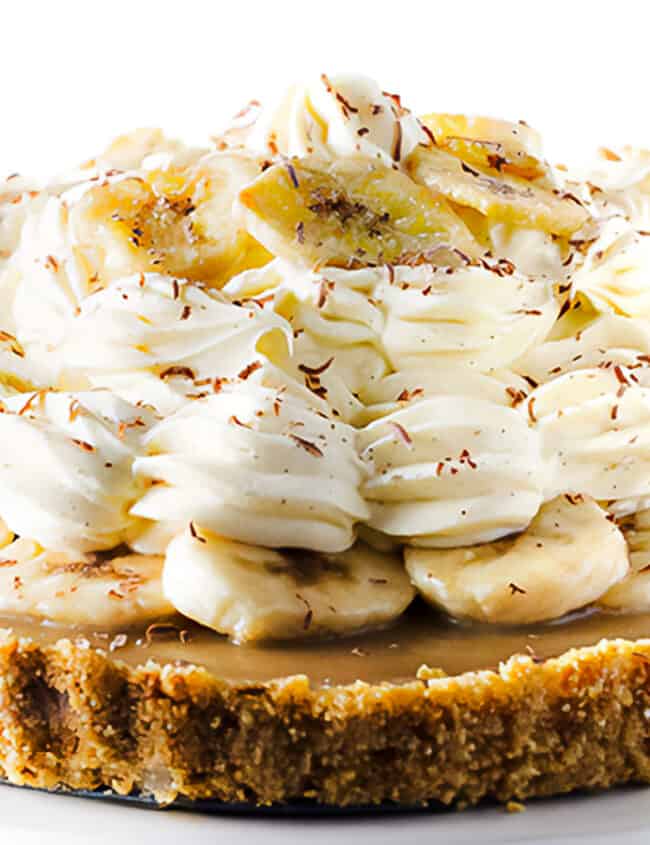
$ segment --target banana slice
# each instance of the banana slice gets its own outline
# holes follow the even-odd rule
[[[522,535],[481,546],[443,550],[405,549],[406,568],[414,584],[426,600],[452,615],[490,623],[525,624],[556,618],[596,601],[611,587],[625,577],[628,570],[628,559],[626,542],[619,528],[608,519],[607,513],[588,497],[561,496],[544,505]]]
[[[443,198],[432,194],[400,172],[379,163],[360,159],[343,159],[332,163],[315,159],[291,159],[285,163],[272,166],[239,193],[239,206],[244,223],[249,232],[273,254],[291,260],[299,257],[311,265],[336,265],[348,267],[354,264],[369,265],[396,262],[404,255],[418,255],[451,245],[472,255],[477,246],[468,229]]]
[[[599,605],[606,608],[628,612],[647,612],[650,608],[650,510],[646,509],[638,512],[630,519],[622,522],[621,529],[628,545],[630,570],[624,579],[609,589],[599,600]]]
[[[166,596],[180,613],[208,627],[228,635],[236,642],[349,633],[383,625],[397,618],[411,602],[415,592],[408,580],[399,553],[383,554],[361,543],[339,554],[320,554],[310,551],[283,552],[231,542],[193,525],[168,545],[163,574],[163,588]]]
[[[537,229],[563,236],[571,235],[583,226],[589,218],[588,211],[571,195],[564,195],[557,191],[548,190],[522,178],[505,173],[495,173],[479,166],[471,166],[443,148],[420,146],[415,150],[406,164],[408,171],[419,184],[425,185],[434,192],[462,206],[468,206],[492,219]]]
[[[551,283],[541,279],[533,281],[507,266],[505,270],[496,264],[492,270],[477,266],[466,266],[455,269],[422,265],[415,267],[396,267],[388,274],[382,270],[383,280],[376,286],[374,296],[385,312],[385,325],[382,338],[389,360],[395,369],[428,365],[441,369],[449,364],[465,363],[481,371],[508,365],[547,335],[560,310]]]
[[[241,153],[212,153],[188,168],[171,166],[117,175],[87,186],[71,206],[71,221],[78,240],[97,257],[98,272],[105,281],[134,273],[163,271],[170,275],[222,285],[231,276],[244,269],[266,263],[270,257],[233,218],[232,205],[240,189],[253,180],[260,172],[259,160]]]
[[[104,391],[81,393],[57,393],[40,391],[32,394],[20,394],[4,400],[5,410],[0,415],[0,516],[16,534],[33,538],[45,548],[75,555],[113,547],[126,540],[137,527],[137,522],[127,511],[141,493],[132,475],[132,464],[137,453],[142,450],[141,435],[152,424],[152,415],[145,410],[131,405]]]
[[[186,278],[197,278],[214,282],[220,287],[230,278],[245,270],[263,266],[273,257],[241,224],[232,210],[239,192],[259,175],[262,165],[259,158],[241,153],[218,152],[202,158],[190,172],[193,187],[192,202],[196,210],[191,213],[191,235],[197,242],[200,256],[198,276],[194,265],[188,266],[182,275]]]
[[[650,388],[640,386],[635,380],[639,371],[618,366],[611,369],[586,369],[567,373],[533,390],[527,399],[518,406],[519,413],[531,423],[541,439],[544,462],[548,469],[545,499],[567,490],[584,492],[599,500],[609,501],[650,495]]]
[[[275,342],[282,347],[285,358],[292,339],[291,327],[276,312],[260,309],[256,304],[236,305],[220,292],[158,274],[141,274],[118,281],[84,301],[74,322],[74,329],[63,345],[62,356],[67,378],[87,378],[92,386],[109,388],[128,401],[145,401],[166,415],[176,410],[184,400],[212,391],[216,380],[236,379],[239,375],[257,377],[267,359],[258,349],[261,339],[265,337],[267,348]]]
[[[546,483],[537,434],[517,411],[481,398],[439,395],[413,403],[366,426],[359,434],[361,454],[373,473],[361,489],[371,508],[370,520],[365,520],[372,528],[415,545],[445,547],[490,541],[525,528],[536,513],[542,501],[542,491]]]
[[[174,606],[163,596],[162,583],[163,558],[129,554],[112,558],[89,554],[75,558],[68,555],[44,551],[32,540],[21,538],[0,549],[0,612],[18,616],[31,616],[62,624],[86,624],[99,627],[136,624],[174,615]]]
[[[430,130],[438,147],[445,149],[467,162],[493,171],[497,174],[506,173],[531,181],[544,179],[547,184],[554,185],[548,167],[543,158],[541,135],[522,121],[515,123],[483,116],[443,113],[431,113],[419,118],[421,123]]]

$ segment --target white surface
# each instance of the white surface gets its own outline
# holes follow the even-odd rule
[[[530,804],[525,812],[511,815],[499,808],[473,810],[463,813],[449,812],[390,815],[372,818],[324,819],[219,817],[168,811],[152,811],[100,802],[0,787],[0,817],[3,821],[1,841],[18,845],[154,845],[259,845],[333,845],[448,845],[509,845],[514,842],[535,845],[646,845],[650,838],[650,791],[637,788],[595,796],[552,800]]]
[[[417,0],[326,0],[319,2],[191,0],[22,1],[2,4],[0,173],[18,170],[45,174],[92,156],[115,133],[143,125],[160,125],[193,139],[218,129],[249,97],[265,98],[293,78],[320,71],[359,70],[376,77],[386,89],[400,92],[415,110],[475,111],[526,120],[546,133],[548,150],[558,160],[605,143],[631,142],[650,145],[650,114],[643,94],[648,76],[647,12],[640,0],[564,0],[442,3]],[[510,816],[498,810],[346,820],[247,819],[152,812],[9,789],[0,787],[0,842],[75,845],[201,843],[332,843],[482,843],[646,843],[650,837],[650,792],[635,791],[535,804],[525,814]]]
[[[415,110],[476,111],[525,120],[545,131],[554,157],[566,158],[579,149],[625,141],[650,144],[650,116],[643,93],[648,75],[647,5],[637,0],[544,0],[443,3],[420,0],[232,0],[56,0],[2,2],[0,170],[43,171],[90,157],[114,134],[141,125],[160,125],[196,138],[215,130],[253,96],[262,100],[292,79],[308,73],[362,71],[377,78],[386,89],[398,91]]]

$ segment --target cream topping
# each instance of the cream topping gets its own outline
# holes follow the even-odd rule
[[[359,75],[341,74],[329,77],[323,73],[320,78],[301,85],[292,86],[276,104],[261,112],[247,138],[247,146],[264,154],[304,157],[310,155],[329,157],[362,156],[391,164],[403,161],[419,143],[429,143],[429,139],[416,117],[403,107],[398,97],[383,92],[375,81]]]
[[[367,508],[358,490],[366,473],[356,453],[356,431],[306,404],[301,396],[282,388],[266,388],[247,381],[227,385],[217,394],[191,403],[155,426],[145,438],[149,455],[135,462],[136,476],[143,481],[156,482],[130,511],[134,515],[157,521],[191,521],[216,533],[244,542],[274,547],[300,547],[329,552],[343,551],[354,542],[354,524],[368,516]]]
[[[211,153],[184,146],[148,129],[121,138],[95,160],[41,189],[16,176],[0,184],[0,517],[33,551],[25,577],[36,579],[49,555],[85,556],[124,543],[140,554],[170,554],[175,608],[185,595],[180,557],[188,555],[216,590],[218,561],[237,543],[252,544],[265,562],[293,547],[334,556],[325,582],[362,549],[364,575],[375,564],[357,536],[373,544],[380,569],[400,571],[403,544],[435,551],[484,544],[487,557],[500,554],[499,542],[523,532],[522,548],[533,538],[538,510],[563,495],[593,497],[593,517],[602,528],[648,509],[650,494],[650,298],[648,294],[650,162],[647,152],[608,153],[592,174],[560,180],[540,157],[536,134],[507,122],[435,113],[420,121],[374,81],[353,75],[323,75],[288,90],[277,104],[249,110]],[[637,606],[629,590],[645,588],[638,567],[624,577],[622,563],[584,592],[588,599]],[[279,628],[251,616],[249,630],[297,635],[304,603],[291,594]],[[237,618],[208,623],[238,638],[253,591]],[[387,622],[410,600],[411,588],[398,579]],[[466,552],[444,556],[453,584]],[[561,501],[568,536],[582,530]],[[517,612],[498,604],[501,619],[517,619]],[[352,607],[344,631],[361,625]],[[151,597],[160,596],[160,560]],[[337,629],[322,606],[322,625]],[[631,541],[644,533],[624,526]],[[413,559],[441,561],[434,552]]]
[[[130,401],[144,400],[162,413],[171,413],[186,401],[211,392],[221,381],[243,374],[256,380],[267,357],[257,347],[263,338],[268,351],[278,348],[277,357],[289,355],[285,349],[291,342],[291,328],[278,314],[262,309],[253,302],[237,305],[218,291],[158,274],[146,273],[128,277],[85,299],[63,346],[63,357],[66,374],[73,378],[86,376],[93,386],[107,387]]]
[[[133,462],[141,448],[142,436],[153,420],[146,410],[130,405],[106,391],[59,393],[44,391],[30,394],[20,394],[4,400],[5,411],[0,416],[0,517],[14,533],[36,540],[43,548],[74,554],[110,548],[128,539],[130,532],[137,530],[137,521],[129,515],[129,509],[140,493],[132,472]]]

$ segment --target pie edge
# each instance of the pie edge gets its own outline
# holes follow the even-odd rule
[[[180,797],[266,805],[308,799],[320,804],[342,806],[378,804],[387,801],[410,806],[432,801],[463,807],[487,798],[505,802],[631,782],[650,782],[650,640],[606,640],[539,663],[529,655],[514,655],[496,671],[479,671],[448,678],[435,671],[422,671],[414,681],[400,685],[356,683],[345,686],[312,688],[307,677],[298,675],[264,683],[229,683],[194,665],[148,663],[131,668],[112,655],[63,638],[48,647],[5,630],[0,633],[0,775],[13,784],[49,789],[93,790],[106,787],[123,796],[136,791],[166,805]]]

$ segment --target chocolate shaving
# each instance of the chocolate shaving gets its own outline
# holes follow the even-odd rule
[[[187,366],[174,365],[169,367],[159,374],[159,379],[165,380],[171,377],[178,376],[194,380],[195,378],[195,374],[191,368]]]
[[[303,621],[303,630],[308,630],[311,626],[313,619],[313,611],[309,602],[300,593],[295,593],[296,597],[304,604],[306,608],[306,612]]]
[[[511,595],[520,594],[526,594],[526,590],[522,588],[513,582],[510,582],[508,586],[511,592]]]
[[[575,494],[565,493],[565,499],[572,505],[577,505],[583,502],[584,498],[582,494]]]
[[[325,372],[331,365],[334,360],[334,356],[332,356],[321,365],[317,367],[312,368],[305,364],[301,364],[297,367],[301,372],[305,373],[311,376],[318,376]]]
[[[72,443],[86,452],[95,452],[95,447],[91,444],[86,441],[78,439],[72,438]]]
[[[299,182],[294,166],[289,162],[287,162],[286,165],[287,170],[293,186],[296,190],[300,187]]]
[[[406,388],[403,389],[397,397],[395,401],[402,402],[406,402],[410,401],[415,398],[424,394],[424,389],[418,387],[411,391]]]
[[[241,380],[247,380],[255,371],[259,370],[262,366],[262,362],[258,360],[252,362],[245,367],[239,372],[238,377]]]
[[[312,456],[321,458],[325,455],[320,448],[313,443],[299,436],[289,432],[289,437],[299,446],[302,448]]]
[[[319,309],[323,307],[326,303],[329,293],[334,287],[334,283],[323,279],[320,283],[319,287],[317,303],[316,304]]]
[[[304,222],[300,221],[296,227],[296,234],[298,241],[301,245],[305,243]]]
[[[479,178],[481,174],[462,161],[460,163],[463,171],[473,176],[474,177]]]
[[[389,421],[389,424],[394,430],[397,434],[399,438],[408,448],[413,449],[413,441],[410,435],[404,427],[400,423],[393,421]]]
[[[197,531],[193,521],[190,521],[189,526],[189,530],[192,538],[197,540],[198,542],[205,543],[207,542],[206,538],[199,535]]]

